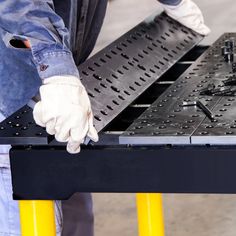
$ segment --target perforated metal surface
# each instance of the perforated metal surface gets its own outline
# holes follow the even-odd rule
[[[141,94],[195,45],[203,38],[197,34],[176,22],[163,13],[150,17],[107,47],[79,66],[82,81],[86,88],[90,97],[94,116],[94,123],[97,130],[100,131],[112,121],[116,117]],[[2,128],[0,131],[0,143],[4,144],[7,143],[20,145],[27,144],[47,144],[51,139],[44,130],[35,125],[31,112],[27,112],[27,115],[22,116],[22,110],[10,117],[4,122],[0,124]],[[11,124],[17,122],[17,127]],[[20,116],[17,121],[14,118]],[[28,107],[22,108],[28,110]],[[30,126],[26,125],[30,122]],[[21,128],[26,127],[26,129]]]
[[[120,38],[79,67],[84,83],[90,97],[95,119],[95,126],[99,132],[103,128],[112,120],[165,72],[173,65],[197,43],[203,38],[185,27],[174,21],[163,13],[159,16],[151,17],[146,20]]]
[[[150,106],[129,128],[120,138],[120,144],[211,144],[236,144],[236,115],[235,101],[236,97],[224,96],[214,96],[200,95],[200,91],[212,83],[218,88],[223,88],[224,84],[223,81],[232,76],[232,63],[226,62],[224,58],[221,54],[221,47],[225,45],[225,40],[229,39],[236,38],[236,34],[229,33],[224,35],[218,40],[171,86]],[[211,110],[215,117],[213,121],[207,117],[203,111],[196,106],[189,106],[183,107],[183,102],[192,102],[199,100]]]
[[[25,106],[22,108],[16,113],[1,123],[0,124],[0,143],[3,144],[13,144],[18,143],[16,144],[23,145],[28,143],[37,144],[47,144],[53,137],[48,135],[45,130],[41,127],[35,124],[34,120],[33,119],[32,110],[29,106]]]

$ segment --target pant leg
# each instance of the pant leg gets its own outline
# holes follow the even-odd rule
[[[94,222],[92,201],[92,197],[90,193],[75,193],[69,200],[63,201],[62,200],[63,222],[63,227],[62,236],[93,236],[94,234]]]
[[[0,145],[0,236],[10,236],[15,235],[15,236],[19,235],[20,236],[20,227],[19,218],[18,207],[18,203],[17,201],[13,201],[12,197],[11,176],[10,169],[9,156],[8,152],[9,154],[10,145]],[[0,113],[0,122],[5,119],[5,118],[1,112]]]
[[[20,221],[19,212],[18,201],[13,200],[12,197],[11,171],[9,166],[1,166],[0,169],[0,236],[19,236],[21,235],[20,228]],[[57,236],[61,236],[62,223],[62,219],[61,206],[59,200],[55,205],[56,228]],[[1,159],[1,154],[0,157]]]
[[[1,167],[0,170],[0,236],[9,236],[18,235],[20,236],[19,227],[19,215],[17,214],[18,208],[17,202],[13,202],[11,198],[11,193],[9,190],[10,188],[9,183],[10,181],[9,168],[5,167]]]

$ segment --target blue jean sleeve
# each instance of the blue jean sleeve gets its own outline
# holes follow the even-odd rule
[[[71,75],[78,76],[78,70],[74,62],[69,46],[69,33],[61,17],[56,14],[54,9],[53,0],[0,0],[0,26],[4,32],[3,39],[9,46],[9,40],[14,39],[29,40],[31,45],[32,55],[39,74],[42,79],[55,75]]]
[[[160,3],[168,5],[175,6],[179,4],[182,0],[158,0]]]

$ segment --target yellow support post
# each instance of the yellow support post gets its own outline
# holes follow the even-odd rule
[[[24,200],[19,202],[21,228],[22,236],[56,236],[56,227],[55,223],[54,206],[54,202],[52,201],[44,201],[40,200],[34,201],[28,201]]]
[[[164,236],[164,222],[162,204],[162,196],[161,194],[153,193],[138,193],[137,196],[137,206],[138,220],[139,236]]]

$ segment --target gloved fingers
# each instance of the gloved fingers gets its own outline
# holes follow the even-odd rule
[[[71,154],[75,154],[80,152],[81,148],[80,149],[80,144],[79,144],[75,142],[71,143],[72,142],[68,142],[67,145],[66,150]]]
[[[55,127],[56,123],[56,119],[54,118],[50,120],[46,123],[46,130],[48,134],[53,135],[56,133]]]
[[[186,20],[184,18],[182,19],[177,20],[182,24],[188,28],[189,28],[198,33],[204,36],[206,36],[211,32],[210,30],[205,24],[201,22],[197,19],[192,19],[194,18]]]
[[[168,15],[182,24],[187,27],[202,35],[208,35],[210,32],[209,28],[204,24],[204,19],[202,13],[200,9],[193,1],[189,0],[183,0],[176,6],[171,6],[166,4],[162,4],[163,8],[164,6],[165,11]]]
[[[185,0],[185,2],[187,2],[186,6],[185,8],[187,12],[185,14],[187,15],[189,11],[189,16],[193,16],[194,15],[198,18],[199,22],[204,23],[204,19],[202,13],[200,9],[195,2],[194,2],[190,0]]]
[[[88,122],[82,129],[80,128],[71,129],[70,132],[70,138],[69,138],[71,142],[81,142],[81,140],[85,139],[86,135],[88,131]]]
[[[37,125],[44,127],[45,127],[45,124],[42,120],[42,104],[40,101],[36,103],[33,110],[33,117]]]
[[[69,140],[67,144],[67,149],[66,147],[67,151],[71,154],[74,154],[79,153],[81,149],[80,145],[84,142],[84,139],[81,140],[76,142],[72,140]]]
[[[87,135],[92,141],[97,142],[99,139],[98,134],[93,124],[93,115],[91,111],[91,114],[89,118],[89,129]]]
[[[70,140],[73,141],[77,142],[80,141],[85,138],[86,135],[88,131],[89,126],[88,122],[88,118],[86,117],[82,117],[80,120],[79,118],[76,122],[78,123],[73,122],[73,124],[75,124],[77,125],[73,127],[70,129]]]
[[[178,19],[179,22],[188,28],[189,28],[198,33],[204,36],[206,36],[211,32],[209,28],[202,22],[200,22],[196,17],[192,17],[186,18],[188,17],[184,17],[180,19]]]
[[[209,28],[203,23],[196,19],[191,19],[191,20],[189,19],[185,21],[186,20],[182,19],[178,21],[187,27],[200,34],[204,36],[206,36],[211,32]]]
[[[201,25],[201,26],[193,30],[196,32],[204,36],[206,36],[210,34],[211,30],[204,24]]]
[[[97,142],[98,142],[99,138],[96,130],[94,126],[91,126],[88,131],[87,135],[92,141]]]
[[[67,146],[67,151],[72,154],[75,153],[79,153],[80,151],[80,146],[84,141],[86,135],[88,131],[88,121],[86,121],[84,125],[79,128],[75,128],[70,130],[70,135],[69,140]]]
[[[63,129],[59,132],[56,132],[55,135],[55,139],[59,142],[67,142],[69,139],[69,129]]]
[[[60,119],[60,117],[57,121],[56,125],[55,126],[55,137],[58,142],[66,142],[69,140],[71,125],[70,127],[70,123],[67,119],[65,122],[65,119]]]

